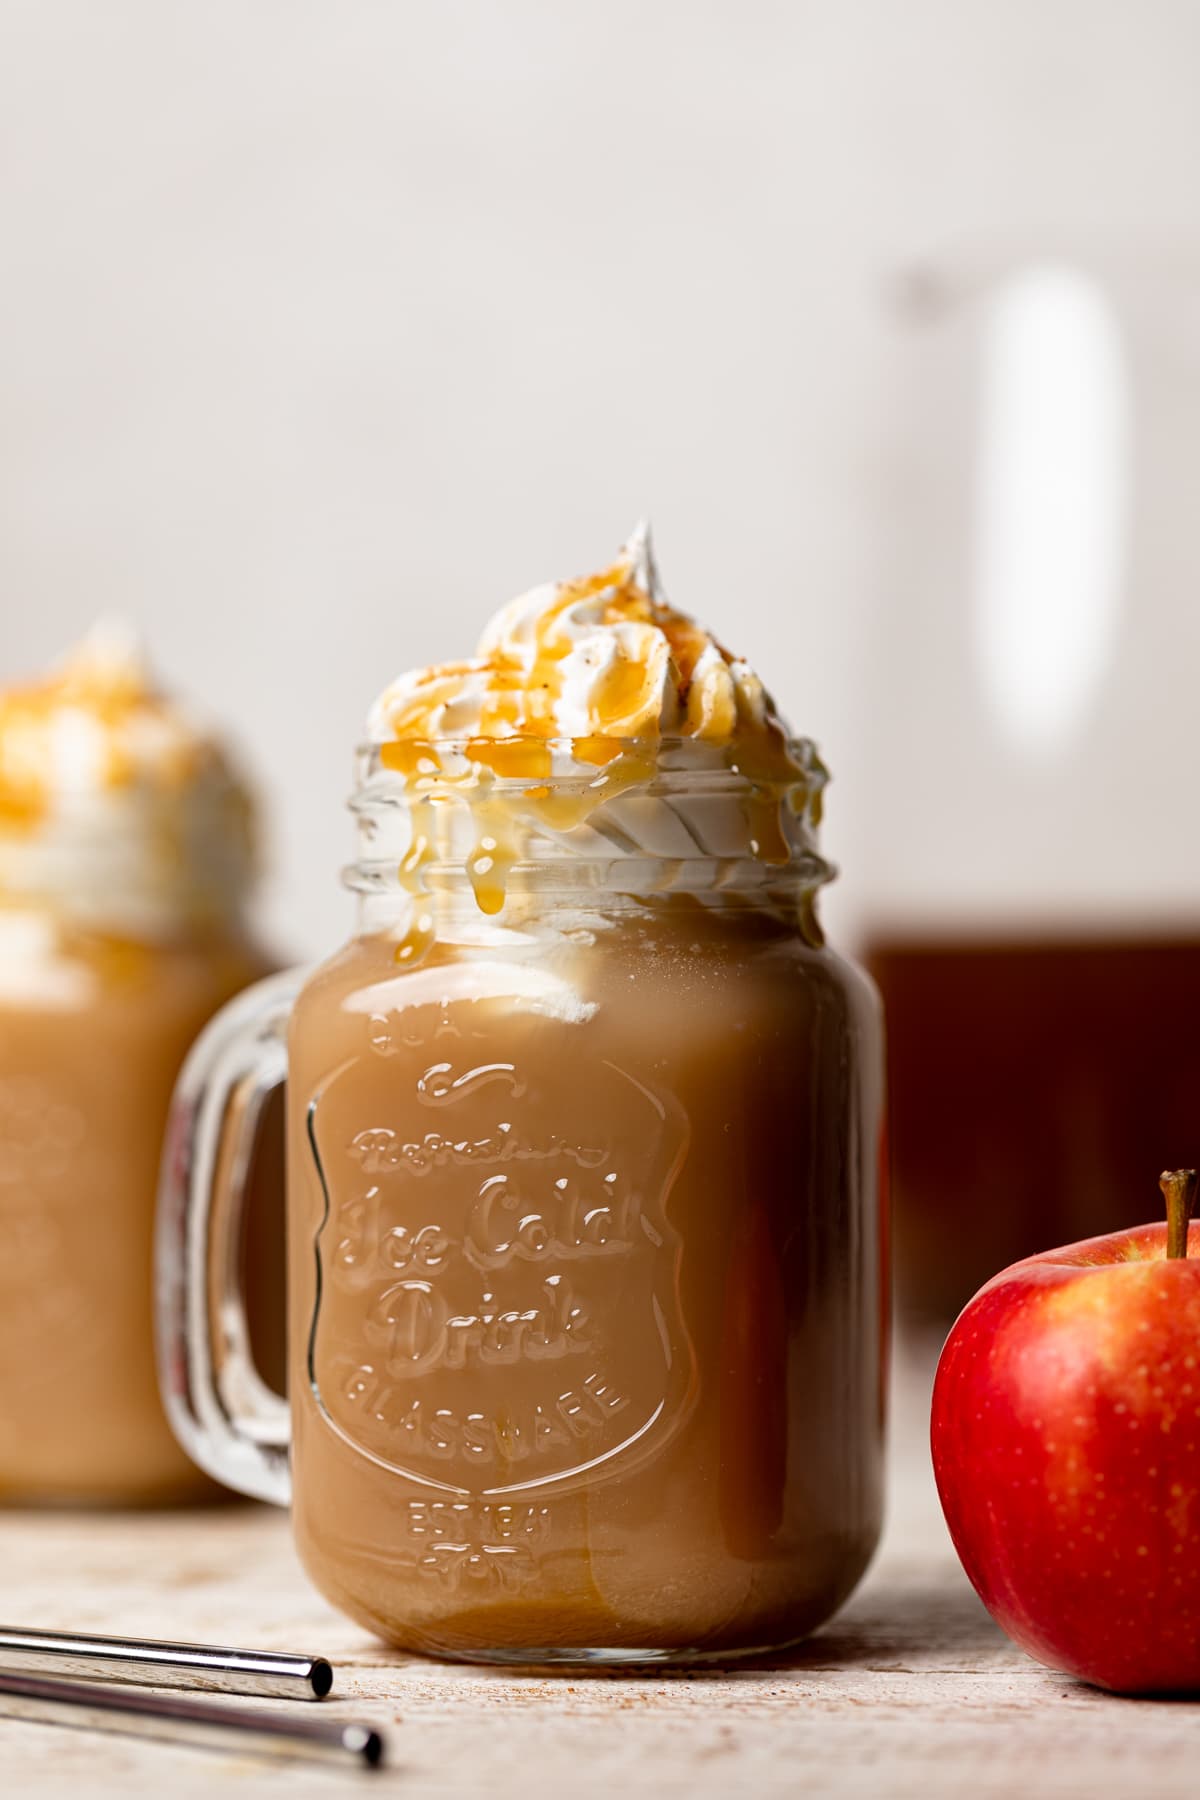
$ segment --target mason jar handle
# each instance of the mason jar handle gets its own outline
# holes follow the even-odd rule
[[[268,1097],[287,1077],[286,1027],[305,972],[292,970],[257,983],[225,1006],[200,1034],[182,1067],[169,1112],[159,1190],[155,1255],[156,1327],[159,1380],[165,1409],[175,1434],[192,1459],[219,1482],[255,1498],[286,1505],[290,1499],[290,1414],[287,1402],[264,1382],[254,1362],[247,1322],[240,1252],[248,1175],[258,1122]]]

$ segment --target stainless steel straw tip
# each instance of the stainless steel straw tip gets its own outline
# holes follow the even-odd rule
[[[300,1653],[110,1637],[0,1626],[0,1673],[9,1670],[63,1677],[86,1676],[118,1682],[309,1701],[326,1698],[334,1684],[334,1671],[327,1658]]]
[[[343,1743],[346,1751],[370,1767],[380,1766],[384,1757],[385,1740],[380,1732],[372,1728],[352,1724],[345,1727],[343,1733]]]
[[[142,1692],[127,1685],[94,1681],[65,1681],[55,1677],[0,1673],[0,1717],[124,1734],[240,1754],[248,1751],[277,1759],[312,1758],[365,1768],[377,1767],[385,1756],[385,1735],[366,1723],[333,1718],[323,1709],[254,1709],[210,1697],[199,1700],[172,1694]]]

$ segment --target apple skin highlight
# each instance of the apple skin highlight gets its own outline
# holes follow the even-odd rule
[[[1047,1665],[1122,1694],[1200,1692],[1200,1222],[1188,1231],[1188,1257],[1166,1260],[1167,1227],[1154,1225],[1087,1241],[1014,1264],[983,1287],[959,1317],[942,1352],[934,1387],[931,1434],[935,1476],[948,1527],[967,1574],[990,1614],[1023,1649]]]

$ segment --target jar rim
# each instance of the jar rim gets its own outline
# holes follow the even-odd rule
[[[358,821],[361,851],[348,883],[362,892],[411,885],[438,887],[482,870],[490,883],[498,865],[506,870],[503,880],[603,886],[619,882],[649,893],[671,886],[701,891],[822,886],[836,871],[818,853],[818,832],[827,773],[810,739],[778,737],[771,745],[722,743],[687,737],[587,740],[512,735],[504,740],[457,737],[396,739],[400,752],[390,758],[383,743],[361,747],[350,809]]]

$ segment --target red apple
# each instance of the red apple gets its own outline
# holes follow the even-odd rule
[[[1087,1241],[1018,1262],[986,1284],[961,1314],[944,1346],[935,1381],[931,1433],[935,1476],[947,1524],[967,1574],[991,1615],[1018,1644],[1043,1663],[1115,1691],[1129,1693],[1200,1691],[1200,1224],[1188,1230],[1195,1175],[1164,1176],[1171,1221]]]

